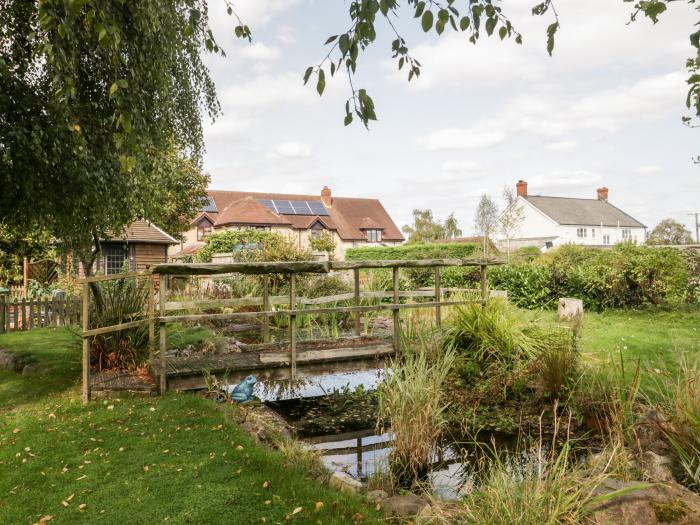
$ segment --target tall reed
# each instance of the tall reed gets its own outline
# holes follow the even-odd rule
[[[394,436],[394,447],[389,458],[392,474],[397,485],[402,486],[409,486],[426,476],[439,438],[443,432],[446,422],[444,415],[447,405],[442,395],[442,387],[455,361],[455,352],[449,351],[432,360],[428,359],[427,352],[412,352],[407,354],[403,360],[394,362],[386,382],[381,385],[378,391],[379,425],[382,431],[389,426]]]

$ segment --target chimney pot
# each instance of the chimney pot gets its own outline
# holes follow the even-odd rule
[[[516,185],[517,196],[522,197],[527,197],[528,193],[527,188],[528,185],[526,181],[522,180],[519,180]]]
[[[331,207],[332,205],[332,195],[331,190],[328,186],[324,186],[321,192],[321,198],[322,202],[325,207]]]
[[[608,188],[606,187],[602,187],[597,189],[597,199],[600,200],[604,201],[608,201]]]

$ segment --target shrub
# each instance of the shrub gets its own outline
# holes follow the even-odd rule
[[[579,358],[579,352],[576,337],[571,330],[566,329],[561,331],[554,330],[548,339],[548,343],[542,350],[538,359],[539,365],[539,373],[545,392],[554,398],[559,399],[562,394],[568,391],[576,377]]]
[[[418,259],[459,258],[459,259],[471,257],[478,253],[478,245],[470,243],[417,243],[394,246],[349,248],[346,252],[346,260],[395,260]]]
[[[333,259],[334,252],[336,247],[332,234],[324,231],[317,235],[311,237],[310,241],[310,245],[313,250],[319,252],[324,252],[328,253],[330,259]]]
[[[687,257],[678,250],[667,248],[651,248],[622,242],[608,250],[594,249],[576,245],[567,245],[543,254],[530,262],[515,262],[505,266],[489,268],[491,288],[507,289],[511,302],[525,308],[547,308],[553,306],[560,297],[576,297],[582,299],[586,308],[599,311],[608,308],[636,308],[648,304],[654,305],[683,300],[692,300],[694,291],[689,276]]]
[[[299,290],[299,294],[311,298],[315,298],[342,294],[352,291],[350,283],[340,275],[317,275],[309,278],[304,284],[304,288]]]
[[[94,303],[90,314],[91,328],[110,326],[139,320],[144,318],[148,289],[146,281],[131,278],[103,282],[100,287],[103,305],[100,309]],[[145,364],[148,358],[148,326],[141,326],[134,328],[113,332],[107,334],[95,336],[92,342],[92,357],[99,369],[133,370]]]

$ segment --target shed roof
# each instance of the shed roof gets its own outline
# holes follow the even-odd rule
[[[102,240],[105,241],[112,241],[119,240],[127,242],[136,243],[167,244],[179,244],[177,240],[149,221],[141,219],[137,219],[127,226],[121,234],[113,234]]]

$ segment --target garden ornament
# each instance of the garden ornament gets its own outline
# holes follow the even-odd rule
[[[253,388],[257,380],[255,376],[249,375],[239,384],[233,389],[231,396],[232,399],[240,403],[252,400],[253,398]]]

